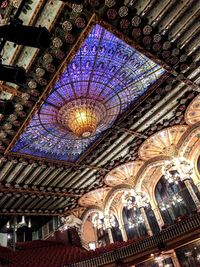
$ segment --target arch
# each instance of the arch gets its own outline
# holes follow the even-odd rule
[[[139,160],[137,161],[133,161],[123,164],[120,165],[111,170],[104,178],[104,182],[109,186],[114,187],[119,185],[123,183],[129,184],[133,186],[135,179],[136,174],[144,163],[143,161]]]
[[[164,174],[159,180],[155,188],[155,197],[158,204],[159,209],[165,223],[169,224],[173,223],[173,221],[179,217],[183,216],[187,216],[192,213],[192,210],[195,210],[196,206],[184,182],[180,181],[176,183],[171,183],[167,180],[165,179]]]
[[[107,196],[105,200],[105,204],[104,209],[105,214],[107,215],[109,214],[109,210],[111,206],[112,202],[116,196],[117,194],[125,192],[123,191],[126,190],[130,190],[131,188],[132,187],[128,184],[122,184],[120,185],[115,187],[111,189],[111,190]]]
[[[161,157],[156,157],[145,162],[145,163],[139,171],[137,175],[135,183],[135,187],[137,190],[141,190],[143,187],[143,190],[146,190],[149,195],[151,202],[152,207],[154,207],[156,204],[154,193],[154,190],[158,180],[159,180],[162,175],[161,169],[163,165],[165,162],[166,161],[170,160],[171,158],[167,156],[159,156]]]
[[[199,146],[200,148],[200,121],[189,128],[182,137],[179,142],[179,154],[187,159],[191,161],[194,167],[194,172],[192,178],[195,184],[198,184],[200,181],[200,175],[197,169],[197,162],[198,158],[200,155]]]
[[[93,213],[99,212],[103,212],[103,211],[100,207],[96,206],[90,206],[92,207],[88,207],[83,213],[81,217],[82,223],[80,228],[80,232],[81,238],[84,242],[85,241],[84,236],[84,227],[87,220],[89,216]]]
[[[128,184],[124,184],[117,186],[112,189],[107,196],[105,201],[104,212],[105,216],[109,216],[111,210],[112,204],[115,198],[120,194],[124,193],[125,190],[130,190],[131,188],[132,187]],[[122,224],[122,201],[118,207],[117,214],[117,218],[119,221],[120,227]]]
[[[141,160],[149,160],[159,156],[173,156],[177,154],[177,145],[179,141],[182,136],[187,130],[189,126],[187,125],[178,125],[170,127],[169,127],[155,133],[145,140],[139,148],[138,154]]]
[[[187,108],[185,114],[185,120],[188,125],[192,125],[195,124],[200,121],[200,94],[198,94],[192,101]]]
[[[111,189],[110,187],[104,187],[106,188],[102,188],[94,190],[93,190],[83,195],[78,201],[79,205],[83,206],[84,207],[88,207],[93,205],[95,206],[99,206],[101,209],[104,205],[105,201],[105,199],[107,195]]]

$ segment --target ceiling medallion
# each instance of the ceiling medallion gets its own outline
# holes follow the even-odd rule
[[[11,151],[20,154],[49,159],[74,162],[99,138],[103,135],[104,131],[110,128],[120,115],[147,93],[148,90],[160,76],[164,73],[164,69],[110,32],[111,28],[108,30],[99,24],[88,25],[87,31],[87,37],[82,41],[81,39],[72,52],[77,51],[72,59],[67,58],[62,67],[62,73],[53,87],[47,87],[47,92],[51,92],[39,109],[31,119],[26,129],[20,136]],[[55,45],[59,46],[59,40],[55,38]],[[46,53],[45,62],[51,59]]]
[[[58,121],[62,126],[68,130],[71,130],[73,134],[77,137],[81,138],[86,138],[96,133],[96,131],[99,125],[103,125],[106,120],[102,120],[106,118],[107,114],[106,108],[101,102],[93,100],[94,99],[85,98],[87,99],[82,98],[84,99],[79,99],[73,100],[69,102],[60,108],[60,109],[57,116]]]

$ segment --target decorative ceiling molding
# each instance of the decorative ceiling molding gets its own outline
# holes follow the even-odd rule
[[[84,207],[93,206],[97,206],[101,208],[105,205],[104,204],[105,200],[111,189],[112,188],[101,188],[89,192],[89,193],[84,194],[78,201],[79,205],[83,206]]]
[[[147,160],[160,156],[176,156],[178,153],[177,145],[179,141],[182,136],[187,130],[189,126],[184,125],[174,126],[166,128],[163,130],[159,131],[151,136],[143,142],[143,143],[140,147],[138,153],[139,157],[143,160]]]
[[[185,113],[185,118],[186,122],[188,125],[192,125],[200,121],[200,93],[198,96],[194,98],[192,102],[191,102],[187,108],[186,112]]]
[[[115,29],[117,34],[122,33],[154,57],[169,66],[173,73],[168,77],[163,77],[156,84],[150,95],[133,111],[131,110],[112,127],[100,142],[90,149],[80,160],[79,165],[71,166],[64,166],[63,163],[45,162],[36,158],[32,159],[14,156],[6,156],[6,162],[1,162],[3,185],[12,181],[12,186],[27,183],[30,188],[35,185],[39,188],[44,182],[46,190],[49,187],[63,189],[71,188],[74,193],[76,189],[78,195],[104,186],[103,178],[108,172],[120,165],[138,159],[138,149],[144,140],[143,135],[150,137],[153,134],[168,127],[185,124],[184,113],[188,105],[197,94],[200,80],[199,58],[200,40],[198,33],[199,23],[198,16],[200,3],[192,0],[192,4],[188,4],[183,1],[172,1],[164,8],[162,1],[155,6],[154,2],[136,1],[131,5],[124,6],[124,3],[117,3],[113,7],[106,6],[104,1],[89,1],[85,0],[82,12],[78,12],[66,4],[55,17],[55,25],[51,28],[52,38],[52,46],[47,51],[41,51],[30,61],[26,91],[22,96],[13,96],[11,101],[14,108],[11,115],[5,115],[1,121],[0,144],[1,157],[16,133],[22,125],[48,84],[53,78],[65,58],[84,30],[91,15],[95,12]],[[72,197],[58,201],[52,198],[44,199],[39,204],[35,198],[33,204],[31,199],[21,197],[17,199],[5,195],[0,201],[0,210],[4,208],[7,202],[9,210],[14,206],[16,210],[22,208],[21,214],[34,205],[39,209],[40,205],[46,207],[46,210],[60,210],[57,214],[64,213],[78,205],[77,200]],[[17,55],[18,63],[26,57],[27,48],[23,48],[22,54]],[[128,133],[120,131],[120,127],[139,133],[137,137]],[[197,139],[192,149],[196,149]],[[15,158],[17,163],[12,163]],[[25,90],[20,87],[20,91]],[[22,162],[26,163],[23,167]]]
[[[143,161],[134,161],[124,164],[120,165],[111,170],[104,178],[104,182],[109,186],[115,187],[116,186],[123,183],[123,184],[126,183],[132,185],[134,184],[134,179],[138,171],[144,163]]]

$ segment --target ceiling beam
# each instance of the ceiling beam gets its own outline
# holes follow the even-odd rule
[[[31,212],[33,213],[29,212],[3,212],[1,209],[0,212],[0,216],[60,216],[63,214],[56,212],[52,212],[54,213],[49,212],[49,213],[42,212],[38,213],[40,212]]]
[[[0,188],[0,192],[7,194],[7,193],[20,194],[25,194],[41,196],[46,196],[55,197],[53,196],[62,197],[79,197],[82,195],[78,194],[62,192],[46,192],[41,190],[33,189],[24,189],[20,188],[6,187],[1,185]]]

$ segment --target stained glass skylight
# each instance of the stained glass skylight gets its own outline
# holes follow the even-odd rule
[[[24,132],[20,137],[11,151],[49,159],[70,161],[75,162],[84,151],[96,141],[106,129],[110,128],[120,114],[122,114],[128,107],[139,99],[160,76],[164,73],[164,69],[109,32],[100,25],[96,24],[87,37],[73,59],[68,65],[37,114],[35,114]]]

